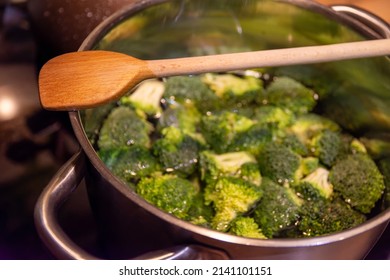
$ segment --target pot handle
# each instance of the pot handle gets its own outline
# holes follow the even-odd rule
[[[35,206],[34,217],[35,225],[39,235],[44,243],[57,258],[64,259],[97,259],[96,257],[86,252],[73,242],[62,229],[57,220],[57,213],[62,205],[70,196],[73,193],[84,177],[85,169],[85,155],[80,151],[79,151],[74,155],[60,168],[41,194]]]
[[[370,12],[362,8],[356,6],[350,5],[333,5],[329,7],[338,13],[340,13],[348,17],[359,21],[366,25],[378,38],[390,38],[390,25],[385,21],[381,18]]]
[[[36,228],[41,239],[51,252],[59,259],[94,260],[100,259],[99,258],[85,251],[72,241],[63,230],[57,220],[57,214],[63,204],[77,188],[83,179],[86,171],[86,162],[84,153],[80,150],[69,159],[58,171],[42,192],[35,206],[34,219]],[[140,256],[134,259],[149,259],[160,260],[167,259],[171,260],[188,259],[228,259],[228,256],[222,251],[199,245],[181,245],[162,250],[154,251]]]

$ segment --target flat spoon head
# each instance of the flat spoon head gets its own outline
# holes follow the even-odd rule
[[[74,110],[90,108],[104,104],[117,99],[123,95],[130,89],[143,80],[147,78],[153,77],[153,75],[148,69],[147,63],[143,61],[124,54],[106,51],[84,51],[82,52],[67,53],[56,57],[48,61],[41,69],[39,75],[39,88],[40,100],[43,107],[50,110]]]

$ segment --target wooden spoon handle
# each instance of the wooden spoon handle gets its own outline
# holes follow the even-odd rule
[[[198,57],[192,57],[157,60],[151,60],[147,61],[148,68],[154,76],[158,77],[171,76],[186,74],[197,74],[210,71],[217,72],[254,68],[264,67],[283,66],[302,64],[308,64],[360,58],[390,55],[390,39],[381,39],[377,40],[362,41],[327,45],[302,47],[255,51],[249,52],[214,55],[206,56],[202,59]]]
[[[223,72],[242,69],[316,63],[359,58],[377,56],[390,55],[390,39],[383,39],[379,40],[363,41],[349,43],[258,51],[171,59],[155,60],[141,60],[124,54],[104,51],[92,51],[68,53],[52,59],[41,68],[39,78],[39,88],[41,104],[45,109],[60,110],[76,110],[94,107],[116,100],[140,82],[149,78],[194,74],[209,72]]]

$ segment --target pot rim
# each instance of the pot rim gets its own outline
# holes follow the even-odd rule
[[[201,236],[240,245],[264,247],[284,247],[288,248],[297,247],[308,247],[322,245],[335,242],[354,237],[380,225],[390,222],[390,207],[376,216],[353,228],[327,235],[317,237],[272,239],[259,239],[236,236],[192,224],[163,211],[146,201],[115,176],[97,155],[96,151],[91,144],[84,130],[81,119],[80,111],[72,111],[68,113],[76,137],[91,163],[104,178],[117,190],[126,197],[144,209],[167,222],[183,229],[187,231],[195,233]],[[83,51],[91,49],[95,43],[99,41],[111,28],[123,20],[152,5],[169,1],[167,0],[136,0],[131,4],[122,8],[113,14],[96,27],[83,42],[78,51]],[[378,38],[382,36],[358,20],[333,10],[332,8],[310,0],[275,0],[278,2],[286,2],[321,14],[342,24],[344,24],[358,32],[359,34],[368,38]],[[388,30],[384,35],[390,37],[390,26],[385,23]]]

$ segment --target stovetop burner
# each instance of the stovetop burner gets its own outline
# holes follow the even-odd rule
[[[38,47],[34,39],[25,10],[21,7],[9,6],[0,6],[0,164],[1,168],[0,177],[0,259],[54,259],[40,240],[35,230],[33,215],[34,207],[37,199],[43,189],[55,173],[78,148],[77,142],[73,136],[67,113],[53,112],[42,110],[38,98],[37,73],[39,66]],[[96,241],[91,234],[93,227],[89,226],[92,222],[91,215],[88,211],[88,202],[85,195],[80,192],[73,201],[74,207],[65,207],[61,217],[65,227],[69,234],[86,246]],[[86,224],[87,228],[83,231],[75,227],[75,224]],[[70,224],[71,219],[76,223]]]
[[[35,40],[30,28],[28,18],[24,9],[20,7],[10,6],[2,7],[0,2],[0,164],[1,168],[0,177],[0,259],[55,259],[43,244],[37,234],[35,228],[33,218],[34,205],[41,192],[62,164],[78,149],[78,144],[73,135],[67,113],[49,112],[41,109],[38,98],[37,71],[45,54]],[[84,188],[78,188],[78,190],[61,210],[60,221],[65,230],[74,241],[88,251],[99,254],[99,244],[92,215],[90,211],[86,194]],[[390,226],[368,256],[367,259],[390,259]]]

